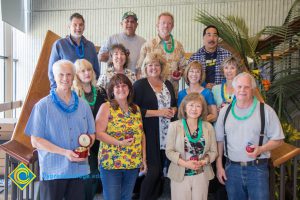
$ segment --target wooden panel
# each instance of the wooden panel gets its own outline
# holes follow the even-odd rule
[[[20,161],[27,163],[32,162],[33,153],[32,155],[33,148],[30,141],[30,137],[29,137],[24,134],[24,130],[33,107],[39,100],[49,94],[50,84],[48,78],[48,64],[52,46],[55,41],[61,37],[52,32],[48,31],[45,39],[32,80],[20,115],[19,120],[13,133],[12,140],[0,146],[5,152],[14,157]]]
[[[292,145],[285,143],[282,144],[282,145],[275,149],[271,151],[271,156],[272,162],[274,167],[277,167],[283,163],[291,159],[300,154],[300,148],[298,148]]]

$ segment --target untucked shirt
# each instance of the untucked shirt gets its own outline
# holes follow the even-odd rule
[[[129,146],[118,146],[101,142],[99,150],[99,160],[100,166],[107,170],[118,169],[131,169],[140,168],[142,161],[142,144],[143,130],[142,119],[141,114],[139,109],[135,114],[130,111],[126,114],[120,108],[120,107],[115,110],[110,106],[109,110],[110,112],[107,127],[106,133],[112,137],[120,141],[124,140],[127,134],[133,136],[134,140],[133,144]],[[111,104],[108,101],[107,104]]]
[[[65,149],[73,150],[80,146],[78,142],[78,137],[82,134],[95,134],[95,124],[91,110],[87,103],[79,97],[79,101],[77,110],[71,113],[65,113],[53,102],[51,96],[49,95],[42,99],[34,106],[25,129],[25,135],[39,137],[44,139],[55,145]],[[82,177],[90,173],[89,165],[87,160],[82,162],[72,162],[66,157],[61,155],[38,149],[38,154],[40,169],[40,180],[44,180],[65,179]],[[75,102],[73,95],[68,105],[68,106],[72,106]],[[63,104],[65,103],[58,97],[59,101]]]

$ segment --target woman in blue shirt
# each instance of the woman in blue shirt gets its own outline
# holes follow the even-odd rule
[[[195,92],[199,93],[204,96],[208,106],[208,112],[207,121],[212,122],[216,121],[217,117],[217,107],[216,107],[212,92],[209,89],[205,88],[201,85],[202,83],[205,79],[205,73],[202,69],[202,65],[198,61],[194,61],[190,63],[189,63],[184,73],[184,78],[186,83],[189,87],[180,91],[178,95],[178,100],[177,104],[179,108],[181,102],[186,95],[190,93]]]

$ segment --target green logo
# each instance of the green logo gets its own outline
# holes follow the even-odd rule
[[[24,190],[28,184],[30,184],[36,177],[36,176],[24,163],[20,163],[9,175],[8,177],[22,190]]]

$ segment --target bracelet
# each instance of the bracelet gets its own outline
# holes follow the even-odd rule
[[[121,141],[117,140],[117,145],[118,149],[120,146],[120,142]]]

